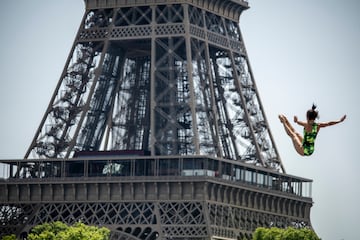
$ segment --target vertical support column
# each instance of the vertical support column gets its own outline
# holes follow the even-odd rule
[[[150,83],[150,144],[151,154],[153,157],[156,153],[155,152],[155,144],[156,140],[155,135],[155,110],[156,106],[155,95],[155,83],[156,61],[156,36],[155,32],[156,24],[156,6],[151,6],[152,10],[151,32],[151,62]]]
[[[195,148],[195,152],[196,154],[200,154],[199,138],[198,127],[197,118],[195,97],[194,88],[195,88],[193,80],[193,75],[192,73],[194,72],[192,64],[192,58],[191,49],[192,49],[190,37],[190,30],[189,9],[189,5],[187,4],[183,4],[184,12],[185,37],[186,54],[186,58],[188,73],[188,79],[190,87],[190,104],[192,119],[192,129],[194,137],[193,136],[193,141]]]

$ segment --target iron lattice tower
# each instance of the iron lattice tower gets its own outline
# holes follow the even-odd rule
[[[240,14],[248,8],[248,2],[241,0],[85,0],[86,11],[63,71],[42,121],[23,160],[2,160],[8,181],[0,185],[5,194],[1,198],[0,219],[4,232],[26,233],[32,226],[44,222],[59,220],[70,223],[80,220],[88,224],[104,225],[112,229],[112,239],[235,239],[239,237],[249,237],[257,226],[311,225],[309,217],[312,203],[309,192],[310,180],[292,176],[286,174],[271,134],[259,96],[239,27]]]
[[[153,155],[208,155],[235,160],[284,171],[268,127],[264,112],[249,64],[239,27],[239,17],[241,12],[247,8],[246,1],[210,1],[134,1],[86,1],[87,11],[62,75],[49,106],[26,156],[38,158],[64,158],[71,157],[75,151],[95,151],[100,149],[123,150],[148,150]]]

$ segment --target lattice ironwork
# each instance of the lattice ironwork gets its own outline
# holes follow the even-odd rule
[[[282,228],[290,226],[302,227],[311,225],[306,220],[301,221],[302,218],[292,217],[273,212],[256,210],[240,206],[211,202],[207,203],[195,201],[169,201],[161,202],[122,202],[118,203],[106,202],[68,203],[19,204],[14,204],[2,207],[0,213],[1,224],[0,229],[3,234],[18,232],[20,228],[23,231],[28,231],[30,227],[46,222],[61,221],[70,224],[80,221],[89,225],[98,225],[105,226],[112,230],[112,239],[156,239],[160,236],[166,236],[174,238],[181,238],[183,237],[200,239],[202,238],[206,239],[208,235],[219,236],[234,239],[241,235],[249,235],[259,226],[276,226]],[[28,228],[21,228],[22,224]],[[281,204],[280,199],[276,204]],[[208,221],[206,216],[209,216]]]
[[[70,157],[77,151],[120,150],[138,150],[149,151],[151,155],[191,155],[206,154],[228,159],[237,160],[277,170],[284,171],[269,129],[248,61],[237,20],[232,17],[241,15],[226,7],[237,5],[232,2],[225,1],[210,12],[205,7],[210,5],[179,4],[131,5],[126,4],[108,8],[91,8],[86,12],[70,57],[54,95],[26,157],[49,158]],[[239,1],[236,10],[240,12],[248,7]],[[92,6],[93,2],[88,0],[88,5]]]

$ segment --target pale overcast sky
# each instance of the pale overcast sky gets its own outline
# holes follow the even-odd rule
[[[357,153],[360,116],[359,104],[360,100],[359,88],[360,64],[360,0],[304,0],[300,1],[278,0],[249,0],[250,9],[244,12],[240,19],[240,25],[256,82],[269,124],[287,173],[314,180],[312,194],[314,203],[311,213],[312,226],[323,240],[358,240],[358,224],[360,193],[359,178],[360,162]],[[43,116],[64,66],[84,12],[84,4],[82,0],[64,0],[60,1],[38,0],[0,0],[0,71],[1,75],[0,84],[0,159],[19,159],[23,157]],[[348,117],[345,122],[335,126],[322,129],[318,136],[314,154],[309,157],[302,157],[297,154],[278,119],[278,114],[282,113],[288,116],[291,121],[294,115],[305,121],[305,113],[314,101],[317,105],[320,112],[320,121],[338,120],[345,113]],[[295,126],[298,131],[302,131],[301,127]]]

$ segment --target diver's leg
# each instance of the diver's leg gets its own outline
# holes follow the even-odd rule
[[[295,149],[299,155],[304,156],[304,149],[302,145],[302,142],[300,141],[299,140],[296,136],[295,138],[292,138],[293,144]]]
[[[284,127],[287,134],[291,137],[293,137],[294,136],[296,132],[289,122],[288,122],[287,118],[283,115],[279,115],[279,118]]]
[[[302,145],[303,137],[300,133],[296,132],[296,131],[289,122],[287,118],[283,115],[282,116],[282,117],[284,121],[284,122],[290,131],[292,135],[290,136],[293,137],[297,138],[297,142],[301,143],[299,144]],[[295,137],[294,135],[295,133]]]
[[[293,143],[295,149],[302,157],[304,154],[304,152],[302,144],[302,136],[298,133],[296,132],[287,119],[284,115],[279,115],[280,121],[282,122],[286,132],[290,137]]]
[[[289,122],[287,118],[285,118],[287,117],[283,115],[279,115],[280,121],[284,124],[289,128],[291,132],[296,133],[296,132],[295,130]]]

